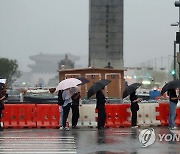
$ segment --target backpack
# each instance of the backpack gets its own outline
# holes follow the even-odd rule
[[[64,101],[62,97],[63,90],[59,90],[58,95],[58,105],[63,106],[64,105]]]

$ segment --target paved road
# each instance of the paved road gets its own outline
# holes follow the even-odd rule
[[[53,154],[58,154],[62,153],[66,154],[70,153],[87,154],[119,154],[134,153],[132,154],[140,153],[144,154],[153,153],[151,154],[162,153],[164,154],[169,153],[180,153],[180,130],[169,131],[168,127],[154,127],[155,135],[155,143],[146,147],[142,147],[139,141],[139,133],[146,128],[142,127],[136,129],[126,128],[110,128],[103,130],[98,130],[95,128],[82,127],[79,129],[67,131],[64,131],[56,129],[6,129],[0,132],[0,153],[6,154],[25,153]],[[175,138],[172,136],[176,134]]]

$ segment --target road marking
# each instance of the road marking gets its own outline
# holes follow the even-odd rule
[[[77,153],[76,149],[75,141],[74,137],[0,137],[0,154],[3,153],[3,154],[12,153],[19,153],[17,154],[25,153],[30,154],[34,153],[43,154],[49,153],[50,154],[62,154],[62,153],[66,154],[73,153]]]

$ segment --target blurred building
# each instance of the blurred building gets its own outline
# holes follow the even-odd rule
[[[59,63],[59,70],[61,70],[63,66],[63,69],[69,69],[73,69],[74,67],[74,62],[68,58],[68,55],[66,54],[64,59],[62,59]]]
[[[124,65],[123,56],[123,0],[90,0],[90,4],[89,31],[89,66],[99,68],[103,68],[108,65],[109,62],[113,68],[118,69],[123,69]]]
[[[38,87],[48,86],[53,86],[54,83],[56,86],[59,81],[58,82],[58,77],[59,63],[63,63],[64,64],[68,67],[72,66],[73,68],[74,66],[75,61],[76,61],[80,59],[80,57],[74,55],[68,54],[49,54],[39,53],[39,54],[28,57],[35,63],[27,66],[32,69],[31,70],[31,71],[27,73],[23,73],[25,74],[20,78],[18,79],[16,83],[20,84],[21,82],[25,82],[29,85],[34,86],[34,85]]]

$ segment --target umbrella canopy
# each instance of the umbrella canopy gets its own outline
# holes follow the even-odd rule
[[[62,80],[58,85],[56,88],[56,91],[60,90],[64,90],[72,87],[76,87],[78,85],[82,83],[79,79],[73,78],[67,78],[69,79]]]
[[[102,89],[112,81],[105,79],[101,79],[103,80],[100,80],[92,85],[89,89],[87,94],[87,98],[89,98],[95,94],[100,90]]]
[[[6,84],[4,83],[6,83],[6,79],[0,79],[0,83]]]
[[[170,89],[173,89],[180,88],[180,80],[173,80],[175,81],[171,81],[165,84],[162,89],[161,92],[161,96],[163,94]]]
[[[141,83],[134,83],[126,87],[123,93],[123,98],[124,98],[131,94],[132,93],[142,85]]]
[[[87,78],[83,77],[77,77],[77,79],[79,79],[82,83],[79,85],[83,85],[90,82]]]

